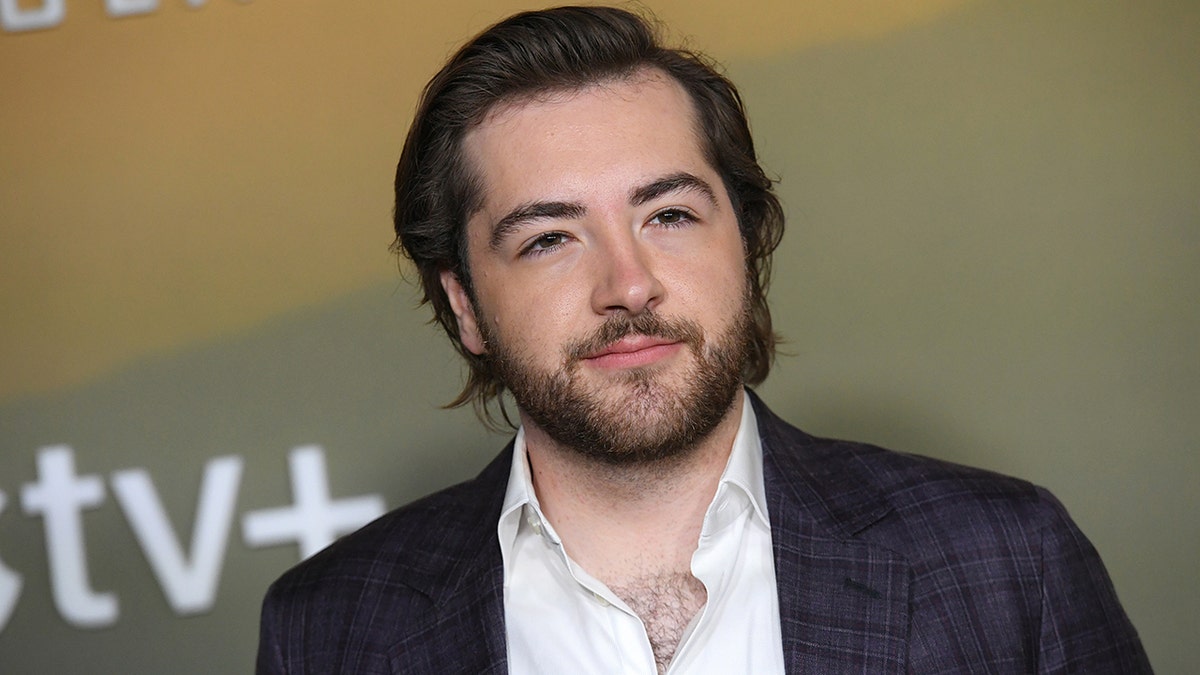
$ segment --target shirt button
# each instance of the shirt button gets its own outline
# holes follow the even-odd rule
[[[592,594],[595,599],[600,606],[605,607],[611,606],[610,604],[601,594],[594,592]]]

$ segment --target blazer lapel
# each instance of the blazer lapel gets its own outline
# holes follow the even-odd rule
[[[399,674],[456,673],[507,674],[506,638],[504,622],[502,574],[481,569],[470,573],[461,586],[443,597],[435,599],[433,609],[424,619],[423,626],[409,634],[404,641],[396,645],[392,652],[392,670]]]
[[[872,488],[868,477],[858,471],[834,443],[815,439],[779,420],[752,394],[763,443],[765,484],[771,523],[785,665],[787,673],[826,673],[849,672],[889,673],[904,672],[907,668],[910,565],[900,554],[855,536],[890,513],[890,507]]]
[[[500,675],[508,672],[503,600],[503,564],[496,535],[496,524],[505,492],[512,451],[511,443],[476,479],[475,499],[460,505],[453,526],[447,528],[445,555],[431,561],[427,577],[413,580],[413,585],[429,597],[431,610],[423,616],[410,618],[411,631],[391,649],[390,657],[393,673],[474,673]]]
[[[906,671],[909,605],[909,567],[906,561],[881,548],[856,542],[812,536],[790,539],[782,531],[804,529],[793,515],[780,514],[780,526],[776,529],[776,514],[771,513],[773,534],[778,543],[774,546],[785,664],[787,673],[833,673],[842,672],[897,673]]]

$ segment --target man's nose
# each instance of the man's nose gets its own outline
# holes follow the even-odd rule
[[[596,261],[596,281],[592,297],[593,308],[599,315],[620,311],[636,314],[656,307],[663,297],[665,290],[654,270],[651,253],[646,244],[638,241],[636,236],[615,238],[605,242]]]

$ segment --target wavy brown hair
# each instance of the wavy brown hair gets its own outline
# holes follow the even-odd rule
[[[766,298],[772,254],[782,237],[785,219],[771,182],[759,165],[741,98],[734,86],[707,57],[692,51],[662,46],[655,23],[626,10],[607,7],[563,7],[517,14],[488,28],[457,51],[425,87],[399,160],[395,181],[395,250],[411,260],[419,274],[424,303],[431,304],[435,318],[469,366],[468,380],[449,408],[472,402],[483,421],[496,426],[488,404],[501,398],[506,386],[495,374],[487,354],[474,355],[461,344],[455,315],[440,281],[440,272],[450,270],[474,299],[467,254],[466,222],[482,205],[482,177],[472,173],[463,154],[464,135],[498,105],[552,91],[569,91],[655,69],[669,75],[687,91],[693,103],[703,154],[721,177],[737,216],[745,250],[753,330],[748,357],[742,370],[745,382],[754,386],[765,379],[774,359],[776,339]]]

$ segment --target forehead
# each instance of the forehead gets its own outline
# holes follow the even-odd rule
[[[677,81],[658,70],[643,70],[626,77],[594,83],[578,89],[545,92],[500,104],[465,136],[463,148],[469,166],[484,188],[483,207],[498,199],[525,200],[569,196],[563,192],[597,191],[621,183],[682,171],[712,173],[701,143],[694,104],[688,93]]]
[[[490,107],[473,131],[490,124],[503,124],[526,109],[548,107],[582,101],[585,106],[602,105],[604,99],[612,97],[629,101],[636,101],[659,94],[665,94],[687,106],[689,115],[693,108],[690,96],[676,79],[656,67],[644,67],[628,73],[605,77],[577,86],[553,87],[543,90],[518,94],[498,102]]]

